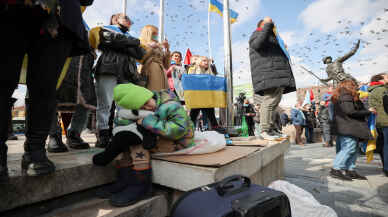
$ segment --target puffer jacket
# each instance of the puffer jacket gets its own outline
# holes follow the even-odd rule
[[[376,126],[379,128],[384,127],[388,127],[388,114],[385,112],[383,102],[383,97],[385,94],[385,92],[388,92],[388,86],[386,85],[373,85],[368,88],[368,93],[369,91],[368,97],[368,101],[369,107],[375,108],[377,112],[376,122]]]
[[[148,130],[156,134],[165,138],[173,141],[176,146],[176,150],[187,148],[194,146],[194,126],[190,118],[185,110],[181,105],[176,95],[172,92],[168,90],[164,90],[159,92],[154,92],[154,99],[156,99],[157,108],[154,113],[154,115],[150,115],[144,118],[142,122],[142,126]]]
[[[268,23],[261,29],[259,29],[252,34],[249,41],[249,50],[251,70],[252,80],[254,91],[256,94],[263,95],[263,91],[274,88],[284,87],[284,94],[296,91],[296,86],[293,74],[287,57],[284,53],[279,44],[273,31],[274,25],[273,23]]]
[[[343,91],[340,94],[338,101],[334,103],[334,130],[337,135],[345,136],[349,136],[365,140],[371,139],[372,138],[367,122],[367,117],[372,113],[366,109],[361,101],[354,101],[352,95]]]
[[[144,49],[140,47],[140,40],[130,36],[128,32],[122,32],[117,26],[111,25],[110,26],[98,27],[93,28],[90,32],[89,39],[91,46],[95,49],[99,49],[102,53],[97,62],[95,69],[95,76],[104,75],[113,75],[117,77],[118,83],[128,83],[130,82],[138,85],[145,86],[145,80],[141,78],[137,70],[136,59],[142,59],[145,53]]]

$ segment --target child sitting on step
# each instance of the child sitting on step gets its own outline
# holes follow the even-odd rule
[[[105,151],[94,156],[93,161],[94,165],[104,166],[108,164],[112,161],[121,153],[129,158],[126,162],[121,161],[117,166],[119,168],[118,179],[113,185],[106,187],[98,192],[98,196],[104,198],[110,198],[110,203],[114,206],[127,206],[135,203],[151,195],[152,181],[150,158],[150,152],[172,152],[187,148],[194,146],[194,126],[175,94],[167,90],[163,90],[159,92],[154,92],[142,87],[130,83],[128,84],[120,84],[114,88],[114,100],[119,107],[117,121],[112,142]],[[136,128],[131,120],[127,122],[128,127],[125,127],[125,119],[129,119],[129,110],[139,110],[139,109],[154,112],[136,121]]]

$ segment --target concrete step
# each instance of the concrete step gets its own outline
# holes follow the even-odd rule
[[[107,199],[92,199],[68,206],[40,216],[38,217],[163,217],[167,216],[168,209],[167,202],[166,198],[162,195],[158,195],[153,197],[139,202],[131,206],[118,208],[116,207],[112,207]]]
[[[20,162],[21,156],[23,152],[23,140],[18,141],[9,143],[9,158],[8,162],[11,176],[9,183],[0,185],[0,217],[2,212],[20,207],[58,198],[63,196],[93,188],[113,182],[115,178],[116,169],[112,166],[102,167],[97,167],[92,164],[92,156],[97,153],[102,151],[102,149],[92,148],[88,150],[80,151],[71,150],[70,152],[59,154],[49,154],[49,158],[57,165],[57,171],[51,175],[38,177],[27,177],[21,175]],[[209,165],[199,165],[194,163],[174,161],[172,158],[162,159],[156,159],[152,160],[153,173],[153,183],[179,191],[186,191],[201,186],[216,182],[231,175],[239,174],[251,177],[253,183],[265,185],[274,180],[281,178],[283,174],[283,161],[284,153],[289,149],[289,143],[286,141],[269,145],[255,149],[251,147],[227,147],[230,149],[254,149],[254,151],[230,161],[231,155],[223,155],[219,153],[215,153],[204,157],[192,157],[195,158],[206,158],[211,160],[216,157],[221,161],[226,163],[218,165],[213,164]],[[82,136],[89,142],[88,137]]]

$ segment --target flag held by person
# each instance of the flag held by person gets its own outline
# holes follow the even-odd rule
[[[184,97],[186,105],[189,109],[196,108],[226,108],[226,81],[224,77],[217,76],[205,74],[183,74],[182,79],[182,84],[184,92]]]
[[[217,13],[221,16],[223,16],[224,7],[222,3],[221,3],[217,0],[210,0],[209,5],[209,11],[211,12],[215,12]],[[230,11],[230,20],[231,24],[232,24],[237,21],[237,19],[239,14],[233,10],[231,8]]]

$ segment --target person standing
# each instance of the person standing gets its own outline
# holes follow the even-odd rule
[[[293,125],[294,125],[296,132],[295,142],[299,145],[303,145],[303,143],[301,137],[303,130],[303,126],[305,125],[306,119],[303,113],[300,108],[301,104],[299,103],[297,103],[293,109],[292,107],[291,114],[291,120]]]
[[[158,42],[158,28],[152,25],[145,25],[141,31],[140,39],[141,43],[141,47],[145,49],[145,55],[141,58],[138,59],[142,65],[140,72],[147,80],[146,88],[153,91],[160,91],[164,89],[169,89],[167,76],[166,75],[165,70],[170,67],[171,62],[170,49],[169,51],[170,46],[167,40],[165,40],[161,43]]]
[[[184,104],[184,96],[182,84],[181,78],[182,80],[182,75],[187,73],[185,68],[182,65],[182,54],[178,51],[173,51],[171,55],[171,64],[170,68],[166,71],[166,74],[168,78],[168,82],[170,90],[175,92],[181,102]]]
[[[47,137],[52,117],[51,115],[56,107],[56,86],[58,78],[67,57],[80,55],[89,52],[89,45],[87,39],[87,34],[82,23],[81,5],[87,6],[92,4],[94,0],[59,0],[60,13],[56,14],[58,8],[48,10],[36,5],[31,5],[24,1],[15,1],[7,0],[0,2],[0,20],[5,21],[2,26],[6,32],[0,35],[1,50],[0,59],[0,67],[3,72],[3,76],[0,80],[0,128],[0,181],[8,180],[7,157],[7,147],[6,142],[8,135],[10,112],[11,112],[10,99],[19,81],[22,64],[25,54],[28,54],[27,83],[29,98],[26,102],[28,109],[26,116],[26,140],[24,144],[24,152],[21,165],[23,175],[34,176],[49,174],[55,172],[55,164],[48,159],[45,148],[45,141]]]
[[[332,100],[334,107],[334,129],[340,143],[340,151],[337,153],[333,163],[333,167],[330,172],[331,177],[347,181],[351,181],[353,179],[367,180],[365,176],[360,175],[355,171],[357,158],[359,149],[358,147],[361,142],[364,142],[372,138],[367,122],[367,118],[372,113],[366,109],[360,99],[359,100],[358,88],[357,84],[352,80],[345,80],[340,83],[333,93]]]
[[[313,110],[311,104],[307,104],[303,106],[302,111],[305,117],[305,123],[304,128],[305,130],[306,144],[310,144],[313,143],[314,132],[315,122],[315,115]]]
[[[329,109],[327,104],[325,101],[321,101],[319,110],[318,117],[322,131],[322,135],[324,142],[323,147],[332,147],[333,145],[333,138],[331,130],[331,122],[329,113]]]
[[[254,118],[256,114],[252,104],[251,105],[248,99],[245,99],[243,106],[243,113],[248,126],[248,132],[249,136],[255,136],[255,124],[253,118]]]
[[[380,74],[372,77],[372,81],[368,90],[369,94],[368,99],[369,106],[371,110],[377,113],[376,126],[382,134],[377,136],[383,136],[383,145],[381,153],[381,157],[383,164],[383,171],[386,177],[388,174],[388,115],[384,107],[383,99],[384,95],[387,95],[388,87],[388,74]]]
[[[267,140],[274,140],[284,136],[274,130],[273,121],[273,113],[276,109],[281,101],[282,95],[288,93],[296,91],[296,87],[294,78],[288,58],[285,52],[280,45],[274,32],[275,25],[269,16],[258,22],[257,29],[252,34],[249,41],[249,48],[251,71],[254,93],[263,96],[260,112],[261,137]]]
[[[140,40],[131,36],[129,33],[130,28],[133,24],[129,17],[122,13],[111,16],[111,25],[100,27],[96,27],[90,30],[90,34],[89,38],[91,45],[94,49],[99,49],[102,53],[97,62],[95,73],[96,84],[97,106],[96,114],[97,120],[98,140],[95,147],[105,148],[110,142],[109,118],[111,114],[111,110],[113,101],[113,89],[117,84],[130,83],[138,84],[144,86],[145,84],[137,72],[136,59],[142,59],[144,55],[144,51],[140,46]]]

